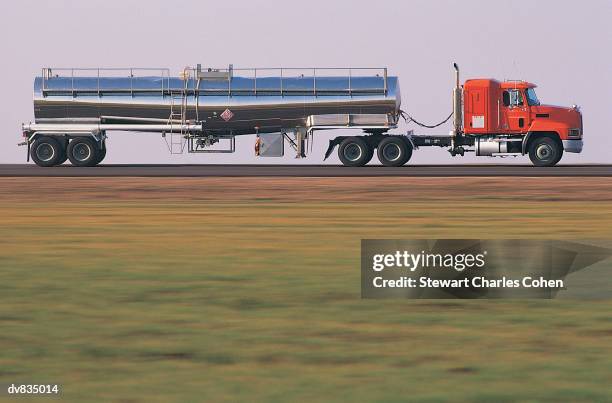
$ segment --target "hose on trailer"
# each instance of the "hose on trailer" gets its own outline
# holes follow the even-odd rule
[[[455,112],[451,112],[451,113],[446,119],[439,123],[434,125],[430,125],[424,124],[416,120],[411,116],[409,114],[402,110],[400,110],[399,113],[400,115],[405,121],[408,124],[412,122],[423,128],[427,128],[431,129],[436,128],[446,123],[450,120],[454,113]]]

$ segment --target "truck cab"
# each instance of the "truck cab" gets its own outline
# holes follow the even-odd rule
[[[475,79],[466,81],[463,90],[463,134],[474,141],[477,155],[529,154],[534,164],[540,166],[553,166],[559,162],[564,152],[581,153],[583,146],[583,134],[582,115],[578,107],[562,107],[541,104],[536,94],[536,85],[525,81],[508,81],[502,82],[492,79]],[[495,142],[500,146],[497,153],[490,153],[489,142]],[[484,147],[480,147],[481,143],[486,143]],[[505,143],[502,148],[501,143]]]

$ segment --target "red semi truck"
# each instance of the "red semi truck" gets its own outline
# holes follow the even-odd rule
[[[524,155],[528,153],[533,163],[538,166],[552,166],[560,161],[564,152],[581,153],[583,145],[583,129],[582,116],[577,106],[565,107],[542,105],[535,94],[536,85],[522,81],[512,81],[500,82],[490,79],[467,80],[463,88],[463,135],[472,137],[476,155],[501,155],[512,153]]]
[[[68,69],[69,75],[60,75],[57,69],[48,68],[35,80],[34,99],[35,123],[22,125],[30,157],[40,166],[54,166],[69,160],[75,166],[95,166],[105,158],[108,131],[152,132],[162,134],[171,153],[181,153],[186,149],[191,153],[235,152],[235,136],[256,134],[255,149],[259,157],[282,157],[287,144],[295,150],[298,158],[306,157],[316,132],[346,128],[362,130],[362,135],[336,137],[330,140],[325,159],[338,147],[338,157],[344,165],[355,167],[367,165],[376,154],[382,165],[398,167],[408,163],[415,149],[428,146],[446,147],[452,156],[462,156],[469,151],[478,156],[529,156],[535,166],[555,166],[566,152],[581,153],[583,146],[583,124],[580,108],[542,105],[536,96],[534,84],[522,81],[499,81],[492,79],[470,79],[461,86],[458,67],[455,63],[456,84],[453,94],[453,113],[441,124],[434,126],[423,125],[401,110],[401,97],[398,78],[388,76],[387,69],[235,69],[231,66],[227,69],[186,68],[178,77],[171,77],[166,68],[155,74],[144,68],[143,77],[138,77],[139,69],[113,70],[95,69]],[[402,117],[423,127],[435,128],[453,118],[453,130],[448,134],[438,136],[391,133]],[[229,144],[224,150],[215,145],[222,142]]]
[[[367,147],[377,149],[379,158],[384,165],[391,166],[403,165],[410,159],[413,149],[426,146],[437,146],[447,148],[452,156],[464,156],[466,152],[474,152],[476,156],[500,157],[528,155],[535,166],[546,167],[554,166],[562,159],[564,152],[581,153],[583,148],[583,126],[582,115],[578,106],[564,107],[541,104],[535,93],[536,85],[528,82],[516,80],[501,82],[494,79],[469,79],[461,87],[458,67],[455,63],[456,85],[453,96],[453,130],[449,135],[435,136],[411,135],[394,139],[369,138],[364,140],[369,143]],[[347,161],[341,148],[358,143],[364,143],[353,138],[340,137],[331,141],[325,158],[330,155],[336,145],[340,146],[339,155],[344,165],[362,166],[363,161]],[[429,126],[418,123],[408,116],[407,120],[429,128],[438,126]],[[357,144],[359,148],[364,144]]]

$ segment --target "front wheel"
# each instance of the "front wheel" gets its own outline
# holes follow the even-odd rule
[[[563,148],[559,141],[556,141],[549,137],[540,137],[531,142],[529,149],[529,157],[534,165],[540,167],[551,167],[556,165],[561,159],[563,155]]]
[[[359,137],[351,137],[346,139],[341,143],[338,151],[339,157],[343,165],[351,167],[361,167],[366,165],[373,157],[373,150],[363,138]]]

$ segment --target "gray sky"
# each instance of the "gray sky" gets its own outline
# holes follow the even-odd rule
[[[175,74],[186,65],[253,67],[285,67],[388,66],[391,74],[400,76],[404,109],[421,121],[436,122],[447,116],[451,108],[452,61],[459,62],[464,78],[489,77],[500,79],[523,79],[539,84],[538,95],[543,103],[569,106],[575,103],[583,107],[585,132],[585,152],[580,155],[565,155],[564,163],[608,163],[612,141],[610,97],[612,93],[612,0],[566,1],[490,1],[426,1],[358,0],[246,1],[72,0],[37,1],[21,0],[4,3],[0,25],[2,65],[0,107],[0,163],[25,162],[25,148],[15,146],[20,140],[20,123],[33,120],[32,99],[33,79],[43,66],[71,67],[169,67]],[[293,163],[290,154],[283,159],[257,159],[253,157],[253,136],[238,140],[238,154],[169,156],[164,141],[157,135],[110,133],[108,163]],[[527,163],[526,159],[451,158],[447,152],[437,149],[416,151],[412,163],[508,162]],[[315,138],[315,153],[304,163],[320,163],[329,138],[340,133],[328,132]],[[432,131],[416,129],[416,133],[446,133],[451,129],[448,125]]]

